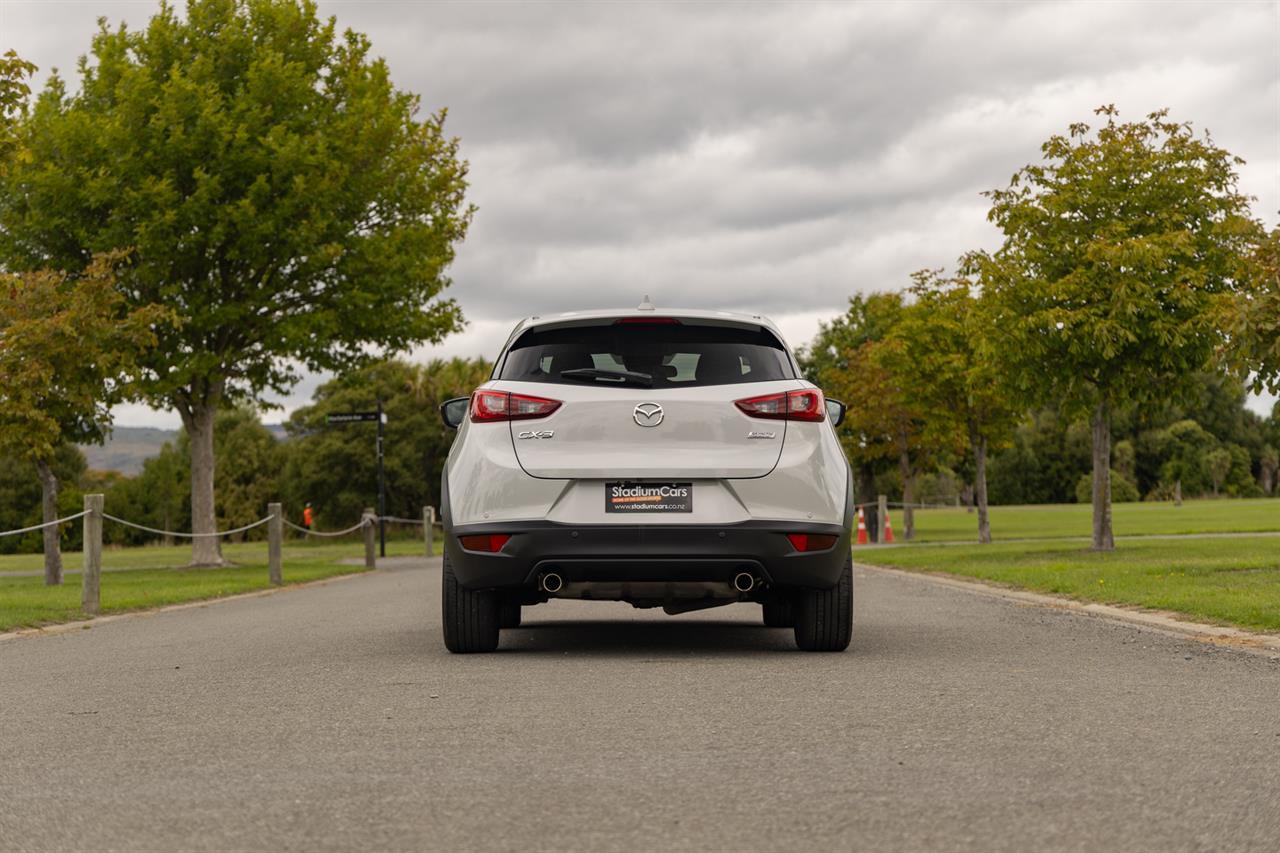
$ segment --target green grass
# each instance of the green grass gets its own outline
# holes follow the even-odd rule
[[[1241,537],[1216,539],[1157,539],[1122,541],[1114,552],[1093,552],[1077,541],[998,543],[987,546],[912,545],[896,548],[854,549],[855,561],[970,577],[1083,600],[1173,611],[1196,619],[1267,631],[1280,631],[1280,539],[1271,537]]]
[[[1117,536],[1161,535],[1218,532],[1257,532],[1280,531],[1280,499],[1253,499],[1249,500],[1206,500],[1186,501],[1181,508],[1169,503],[1121,503],[1113,505],[1113,528]],[[1091,533],[1091,507],[1087,504],[1028,506],[996,506],[989,509],[994,539],[1088,537]],[[977,515],[960,508],[916,510],[916,542],[976,540]],[[890,515],[897,535],[901,537],[901,509],[891,509]]]
[[[266,546],[263,542],[224,545],[224,556],[238,565],[216,569],[184,569],[190,558],[190,546],[111,549],[104,551],[101,585],[101,612],[107,614],[226,596],[268,588]],[[85,619],[80,607],[80,575],[67,575],[62,586],[46,587],[41,576],[17,576],[3,573],[38,571],[43,567],[41,555],[0,555],[0,631]],[[363,546],[358,541],[332,542],[286,542],[282,569],[286,585],[364,571],[363,565],[342,565],[340,560],[363,557]],[[423,554],[421,541],[393,540],[388,542],[388,556]],[[80,553],[64,554],[65,569],[78,569],[82,563]]]

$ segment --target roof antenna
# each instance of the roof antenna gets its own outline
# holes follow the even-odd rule
[[[650,300],[650,297],[646,294],[637,309],[641,311],[651,311],[655,310],[655,307]]]

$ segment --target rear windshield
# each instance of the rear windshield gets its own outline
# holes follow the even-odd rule
[[[671,388],[744,383],[796,378],[789,359],[776,337],[761,327],[743,328],[716,326],[636,323],[599,326],[534,329],[523,334],[513,345],[501,367],[500,379],[522,381]]]

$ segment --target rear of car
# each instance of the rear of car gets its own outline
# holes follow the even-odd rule
[[[495,365],[493,376],[468,399],[444,404],[445,421],[460,428],[444,472],[442,514],[445,527],[445,641],[452,651],[483,651],[497,647],[499,628],[519,625],[521,608],[558,598],[624,601],[676,613],[744,601],[760,603],[767,624],[793,626],[801,648],[844,649],[849,643],[852,592],[849,541],[853,510],[852,479],[831,423],[843,410],[803,378],[776,330],[763,318],[705,312],[657,312],[639,310],[532,318],[516,328]]]

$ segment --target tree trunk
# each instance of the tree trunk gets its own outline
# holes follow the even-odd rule
[[[1112,530],[1110,469],[1111,461],[1111,443],[1109,411],[1104,397],[1095,408],[1092,425],[1092,473],[1093,549],[1105,551],[1114,550],[1114,539]]]
[[[1176,480],[1174,488],[1174,501],[1176,507],[1182,507],[1182,493],[1181,482],[1180,478]]]
[[[974,489],[972,484],[965,483],[961,491],[961,500],[966,508],[966,513],[972,513],[974,510]]]
[[[989,521],[986,473],[987,451],[987,442],[984,436],[976,436],[973,441],[975,464],[975,486],[978,520],[978,540],[980,544],[990,544],[992,540]]]
[[[903,513],[903,537],[906,542],[914,538],[914,509],[912,505],[914,500],[914,479],[908,452],[902,451],[899,461],[901,477],[903,482],[902,491]]]
[[[195,535],[216,532],[216,519],[214,482],[215,462],[213,440],[217,401],[213,400],[192,405],[189,414],[183,416],[190,440],[191,464],[192,531]],[[192,566],[220,566],[225,564],[222,557],[219,538],[214,536],[196,536],[192,541]]]
[[[865,520],[869,541],[874,543],[879,541],[877,522],[878,506],[869,499],[875,495],[875,482],[874,473],[869,465],[864,464],[859,467],[858,487],[857,491],[858,503],[864,505]]]
[[[60,532],[57,525],[43,528],[44,580],[46,585],[61,585],[63,569],[60,547]],[[57,511],[58,479],[45,461],[36,461],[36,466],[42,490],[42,523],[48,523],[58,518]]]

